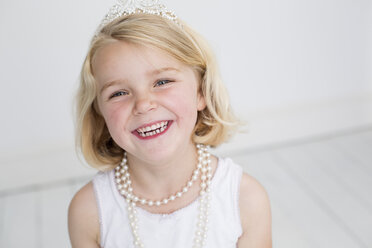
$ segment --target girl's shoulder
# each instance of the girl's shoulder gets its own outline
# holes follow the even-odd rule
[[[241,180],[239,200],[240,214],[243,231],[241,238],[239,240],[238,247],[263,247],[267,248],[272,247],[271,240],[271,213],[268,195],[263,186],[253,177],[244,172]]]
[[[264,209],[268,211],[270,207],[268,195],[266,191],[262,185],[253,177],[247,173],[243,173],[241,180],[240,189],[240,195],[239,197],[240,207],[244,215],[256,214]]]
[[[72,244],[72,247],[99,247],[100,242],[99,238],[99,215],[94,192],[93,184],[94,183],[90,182],[84,186],[75,194],[70,203],[68,211],[68,226],[71,244]]]

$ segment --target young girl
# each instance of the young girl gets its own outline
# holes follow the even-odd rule
[[[220,80],[215,61],[209,49],[200,37],[163,6],[153,2],[141,3],[131,1],[127,4],[116,5],[109,13],[93,39],[82,69],[77,108],[78,144],[87,162],[100,171],[93,180],[76,193],[69,207],[69,233],[73,248],[98,247],[112,248],[137,247],[170,247],[174,248],[193,247],[225,248],[238,247],[271,248],[271,220],[269,202],[265,191],[257,181],[243,172],[231,159],[211,156],[207,146],[216,146],[227,140],[237,120],[231,113],[226,92]]]

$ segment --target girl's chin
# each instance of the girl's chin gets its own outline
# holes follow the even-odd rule
[[[161,143],[154,144],[151,142],[144,142],[146,143],[140,142],[143,144],[139,144],[134,150],[128,152],[128,156],[130,161],[131,160],[130,156],[131,157],[136,160],[145,162],[150,163],[166,163],[167,161],[178,160],[183,156],[176,148],[175,146],[172,146],[176,143],[166,144]],[[178,143],[177,141],[174,142]]]

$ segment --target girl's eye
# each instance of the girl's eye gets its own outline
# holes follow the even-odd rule
[[[121,95],[126,95],[129,93],[122,91],[118,91],[120,92],[117,92],[111,95],[110,98],[110,99],[114,97],[123,96]]]
[[[172,81],[170,80],[161,80],[157,81],[155,86],[161,86],[166,84]]]

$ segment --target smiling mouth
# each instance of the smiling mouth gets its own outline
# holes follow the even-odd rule
[[[147,126],[139,128],[135,130],[138,135],[143,138],[152,137],[161,134],[167,130],[170,121],[163,121]]]

